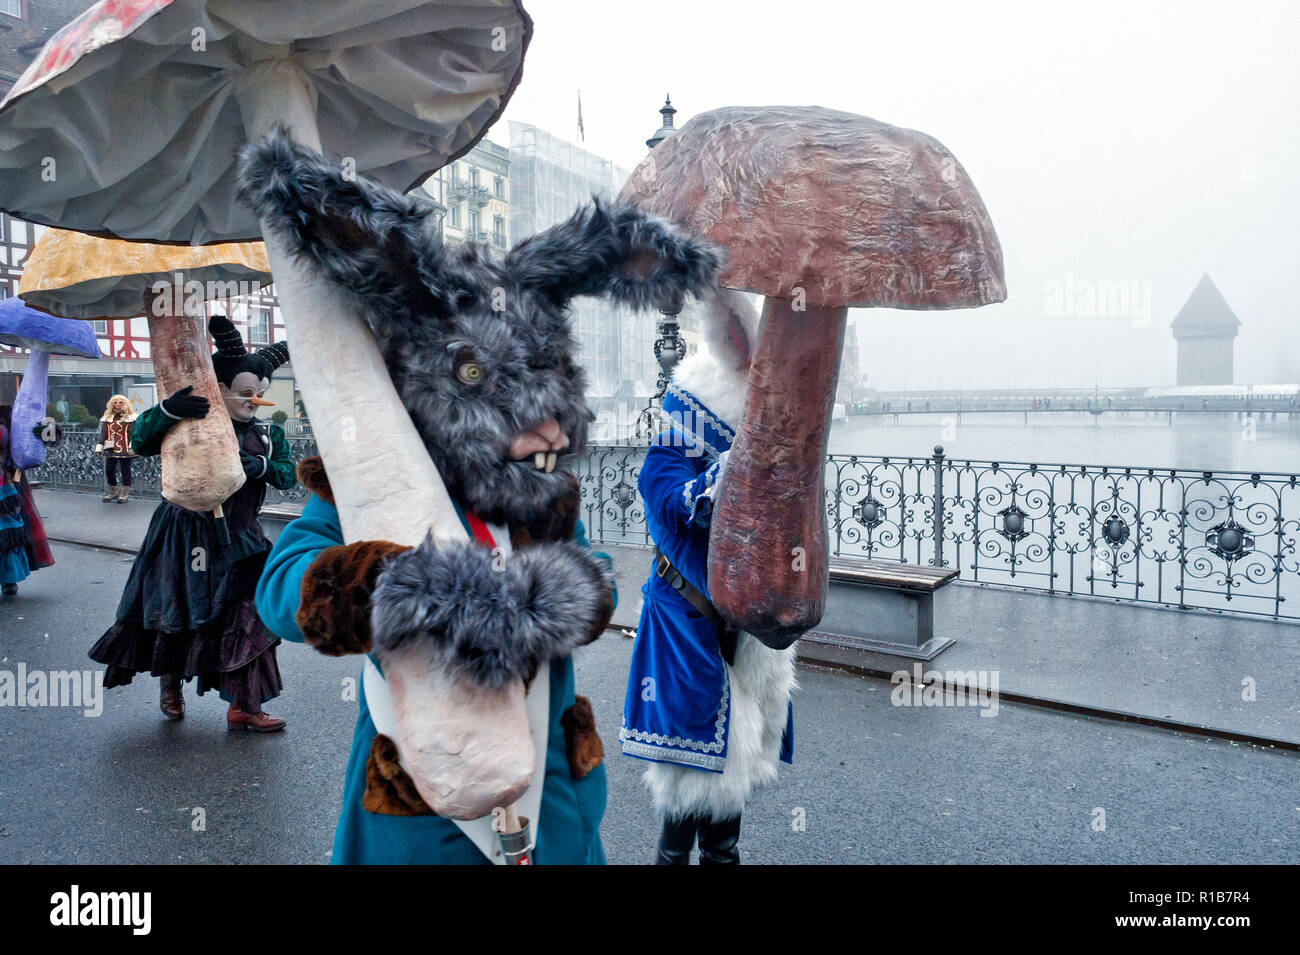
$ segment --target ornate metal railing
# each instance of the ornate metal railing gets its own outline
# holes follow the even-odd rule
[[[46,462],[39,468],[30,470],[29,478],[51,488],[102,492],[105,486],[105,470],[102,456],[94,453],[98,431],[80,430],[66,430],[62,443],[48,450]],[[160,495],[160,457],[136,457],[132,461],[132,494],[137,497],[156,498]],[[309,494],[300,484],[286,491],[268,487],[266,505],[271,506],[284,503],[303,503]],[[295,465],[304,458],[317,454],[315,439],[289,436],[288,440]]]
[[[827,457],[825,502],[832,554],[950,567],[959,570],[961,579],[1065,594],[1099,596],[1142,603],[1300,619],[1300,477],[1281,473],[1220,472],[1129,466],[1057,465],[948,459],[939,447],[932,455],[902,458],[836,454]],[[581,472],[584,522],[593,541],[651,547],[636,482],[645,453],[639,446],[593,447]]]
[[[825,502],[832,554],[956,568],[962,579],[1065,594],[1098,596],[1141,603],[1300,619],[1300,476],[1280,473],[1219,472],[1130,466],[1058,465],[949,459],[939,448],[931,455],[903,458],[836,454],[827,457]],[[592,542],[652,547],[637,483],[646,450],[642,444],[594,445],[580,466],[581,515]],[[93,453],[95,433],[73,431],[30,476],[53,488],[103,490],[103,460]],[[146,497],[159,494],[159,458],[136,459],[134,489]],[[269,489],[268,505],[302,503],[308,492],[298,485],[286,493]],[[295,462],[317,452],[313,439],[289,438]]]
[[[581,491],[581,517],[590,540],[649,548],[653,546],[646,523],[644,504],[639,494],[637,482],[646,451],[645,445],[592,445],[579,467],[579,480]]]

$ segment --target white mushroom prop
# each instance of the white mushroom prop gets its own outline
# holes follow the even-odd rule
[[[406,190],[471,148],[503,109],[519,78],[532,24],[517,0],[377,0],[305,4],[288,0],[120,0],[98,3],[53,38],[0,106],[0,207],[30,221],[133,240],[193,244],[259,239],[262,226],[236,198],[236,156],[242,144],[280,125],[301,145],[341,158],[346,170]],[[431,530],[436,540],[467,540],[437,472],[388,377],[370,332],[351,305],[300,268],[277,238],[267,235],[267,248],[300,386],[326,464],[346,542],[377,539],[416,545]],[[498,761],[493,769],[465,765],[456,805],[445,815],[482,816],[534,779],[536,753],[517,727],[492,727],[492,707],[479,706],[485,734],[503,737],[482,757]],[[413,677],[392,682],[401,735],[403,710],[436,719],[456,714],[458,687],[436,688]],[[447,785],[428,779],[424,752],[399,742],[403,765],[436,812]],[[402,698],[399,684],[431,697],[417,706]],[[115,122],[140,114],[143,103],[149,117],[126,132]],[[385,474],[382,499],[366,475]],[[368,440],[355,439],[363,421]]]
[[[167,246],[92,237],[79,232],[51,229],[42,236],[27,259],[18,294],[30,306],[59,317],[92,320],[127,318],[146,314],[150,335],[150,351],[161,400],[187,385],[209,400],[211,409],[204,418],[182,420],[169,430],[162,444],[162,494],[168,501],[193,511],[211,511],[221,519],[221,506],[245,482],[235,435],[212,368],[203,302],[213,298],[229,298],[271,281],[265,251],[260,243],[232,243],[200,247]]]

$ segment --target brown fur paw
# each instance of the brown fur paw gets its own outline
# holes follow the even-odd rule
[[[565,735],[566,748],[571,774],[574,779],[582,779],[603,761],[603,745],[597,732],[593,713],[589,700],[582,696],[576,696],[574,704],[562,714],[561,720]]]
[[[363,809],[372,813],[405,816],[428,815],[433,814],[417,792],[409,777],[401,767],[396,746],[392,739],[382,734],[377,734],[372,742],[366,768],[366,787],[363,797]]]
[[[408,548],[385,541],[363,541],[329,548],[322,551],[310,565],[301,582],[299,608],[296,619],[307,643],[328,656],[368,652],[371,646],[370,599],[384,559]]]
[[[323,459],[319,456],[314,456],[303,459],[297,466],[296,473],[299,481],[303,486],[329,504],[335,504],[327,475],[324,468]]]

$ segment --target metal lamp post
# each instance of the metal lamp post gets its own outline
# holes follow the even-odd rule
[[[653,426],[657,411],[656,401],[661,404],[676,365],[686,356],[686,344],[680,333],[678,318],[681,307],[680,302],[674,311],[661,310],[662,319],[658,322],[658,336],[653,344],[654,356],[660,368],[654,393],[650,398],[638,421],[636,437],[649,436],[653,431]],[[670,96],[666,95],[664,106],[659,110],[662,119],[660,128],[645,142],[651,150],[665,139],[676,133],[673,117],[677,111],[671,104]]]

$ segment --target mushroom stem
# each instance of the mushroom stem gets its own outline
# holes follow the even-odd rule
[[[437,816],[462,821],[482,818],[517,801],[534,781],[538,756],[528,720],[524,684],[517,679],[498,692],[488,692],[450,674],[434,657],[429,646],[404,644],[386,653],[381,661],[385,678],[389,684],[401,761],[426,804]]]
[[[342,294],[303,265],[269,221],[262,220],[262,229],[298,382],[329,477],[345,542],[380,540],[415,546],[431,531],[439,545],[462,546],[469,540],[439,473],[400,398],[366,322]],[[495,692],[452,679],[417,648],[388,654],[381,660],[393,699],[399,756],[421,797],[438,815],[461,820],[477,818],[517,799],[532,784],[537,757],[525,708],[522,681]],[[280,123],[299,144],[321,152],[312,88],[293,64],[281,60],[244,84],[239,99],[250,141]]]
[[[848,309],[811,305],[797,312],[786,299],[766,298],[759,346],[751,363],[750,383],[740,430],[731,450],[712,522],[709,545],[709,596],[724,618],[774,649],[784,649],[820,621],[825,605],[828,562],[824,500],[824,459]]]
[[[179,420],[165,435],[161,449],[162,496],[172,503],[192,511],[213,511],[240,488],[246,480],[239,458],[238,443],[212,367],[206,327],[202,316],[189,314],[175,302],[183,290],[174,287],[162,292],[146,292],[145,309],[150,336],[151,353],[160,401],[187,385],[194,386],[194,394],[208,398],[211,407],[205,418]]]
[[[298,382],[329,477],[345,541],[382,540],[417,546],[431,529],[438,540],[458,543],[468,540],[439,474],[398,395],[369,328],[350,303],[295,258],[269,222],[262,221],[262,231]],[[276,61],[247,77],[238,95],[250,141],[282,124],[299,144],[321,152],[312,88],[299,69],[289,61]],[[376,474],[384,475],[382,486],[373,479]]]
[[[32,434],[32,429],[45,417],[50,352],[32,347],[13,406],[11,416],[10,454],[17,468],[23,469],[39,467],[45,461],[45,447],[43,442]]]

